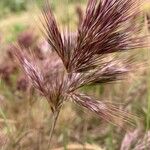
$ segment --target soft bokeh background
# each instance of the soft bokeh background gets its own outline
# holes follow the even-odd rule
[[[48,142],[48,135],[51,121],[50,112],[47,102],[33,90],[32,93],[26,90],[26,81],[24,80],[24,76],[19,75],[19,70],[14,67],[14,60],[11,59],[11,43],[18,41],[33,49],[37,46],[43,49],[47,49],[49,47],[44,43],[44,39],[40,30],[41,26],[40,19],[40,8],[43,0],[0,0],[0,75],[1,79],[0,86],[0,149],[17,150],[46,150],[46,146]],[[121,145],[130,143],[130,138],[132,138],[137,142],[149,133],[150,125],[150,73],[149,60],[150,56],[148,50],[138,50],[129,53],[135,56],[135,60],[139,63],[144,63],[144,67],[141,69],[137,69],[136,73],[132,74],[125,80],[114,84],[90,86],[84,89],[83,90],[102,99],[112,101],[116,103],[122,103],[125,110],[129,111],[138,116],[140,116],[140,119],[136,120],[136,125],[132,131],[126,131],[124,129],[117,127],[105,122],[89,112],[69,103],[64,106],[59,118],[52,141],[54,150],[55,148],[62,149],[75,149],[79,150],[82,149],[97,150],[101,149],[110,150],[122,150]],[[51,0],[51,7],[54,12],[58,22],[61,27],[62,28],[69,25],[73,33],[78,25],[78,16],[76,11],[78,7],[85,9],[86,0]],[[150,12],[148,0],[142,8],[143,12],[147,17],[142,15],[139,19],[141,23],[141,29],[143,34],[148,34],[148,28],[143,26],[148,23],[148,13]],[[128,132],[133,136],[129,138]],[[127,136],[127,141],[123,140]],[[126,53],[125,56],[130,54]]]

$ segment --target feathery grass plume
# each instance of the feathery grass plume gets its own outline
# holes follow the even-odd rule
[[[129,125],[134,125],[133,119],[134,115],[124,112],[126,111],[121,110],[114,104],[110,102],[103,101],[99,101],[94,98],[84,94],[76,93],[72,93],[72,95],[71,96],[74,102],[95,113],[100,117],[105,120],[114,124],[115,125],[122,127],[123,127],[123,123],[125,123],[125,122]],[[126,129],[130,126],[124,126],[124,129]]]
[[[42,63],[40,67],[39,61],[38,63],[35,58],[28,55],[27,55],[26,51],[21,51],[21,48],[15,51],[15,55],[16,55],[19,61],[23,68],[23,69],[27,76],[29,80],[37,90],[41,92],[40,93],[47,98],[49,104],[53,112],[57,110],[60,107],[62,99],[66,89],[68,89],[64,86],[68,85],[65,82],[65,76],[63,71],[59,72],[56,69],[55,71],[55,66],[50,66],[53,67],[48,70],[51,71],[51,72],[49,76],[50,78],[47,82],[46,78],[44,70],[43,72]],[[55,62],[50,62],[53,63]],[[53,71],[54,69],[54,73]]]
[[[33,84],[35,88],[37,88],[40,92],[44,94],[45,92],[44,85],[44,81],[42,73],[38,66],[37,66],[35,62],[34,62],[30,59],[28,54],[24,51],[21,52],[21,49],[19,47],[15,50],[15,54],[17,57],[25,72],[29,79]]]
[[[76,73],[72,73],[72,75],[70,79],[71,81],[70,87],[70,91],[73,91],[84,86],[89,85],[100,84],[105,83],[109,83],[118,80],[122,80],[125,74],[129,73],[129,72],[133,71],[132,67],[131,66],[131,61],[133,60],[128,59],[123,61],[123,60],[117,59],[112,58],[108,60],[104,60],[102,59],[101,65],[91,70],[83,71],[85,72]]]
[[[21,49],[17,49],[15,52],[15,54],[17,57],[24,71],[28,77],[29,80],[33,85],[36,89],[38,89],[47,100],[53,113],[53,121],[51,127],[50,134],[50,138],[48,146],[48,150],[49,148],[52,135],[57,119],[61,108],[64,101],[66,101],[68,96],[67,94],[68,88],[68,80],[64,70],[57,70],[55,65],[52,65],[56,62],[51,60],[48,62],[51,63],[48,67],[50,68],[49,71],[51,71],[47,77],[47,70],[45,73],[43,70],[40,66],[41,65],[37,66],[38,63],[37,63],[36,59],[30,58],[29,59],[29,55],[27,55],[26,51],[21,51]],[[51,79],[46,79],[49,78]]]
[[[131,23],[131,21],[136,14],[137,16],[138,10],[136,6],[138,1],[128,0],[112,0],[105,0],[99,1],[93,0],[89,0],[88,6],[86,11],[86,15],[83,22],[81,26],[78,30],[77,40],[77,44],[74,50],[70,65],[72,71],[72,69],[77,71],[81,68],[82,69],[86,67],[87,65],[89,68],[89,63],[93,57],[94,55],[94,58],[96,54],[97,59],[101,59],[101,55],[120,51],[124,51],[143,47],[143,46],[145,39],[144,37],[140,37],[135,31],[136,24]]]
[[[54,17],[52,13],[47,3],[48,10],[43,10],[43,15],[46,22],[45,29],[47,33],[48,39],[49,42],[56,51],[61,58],[65,65],[68,71],[71,72],[68,70],[78,71],[90,65],[92,57],[96,57],[97,59],[101,59],[101,56],[105,54],[121,51],[125,51],[138,48],[142,48],[147,45],[146,37],[140,36],[140,33],[135,32],[138,24],[132,21],[134,17],[136,17],[140,10],[138,8],[139,3],[138,0],[135,1],[131,0],[105,0],[99,1],[93,0],[89,0],[85,16],[81,25],[78,29],[77,39],[76,40],[76,44],[74,48],[69,50],[64,49],[64,44],[59,30]],[[70,55],[70,60],[66,60],[66,55]],[[69,65],[67,67],[65,61],[69,61]]]
[[[55,59],[49,59],[47,63],[51,63],[46,68],[52,72],[48,76],[49,80],[46,79],[47,76],[42,64],[41,68],[35,59],[29,59],[27,55],[23,51],[19,50],[16,51],[16,55],[22,66],[30,81],[47,99],[54,114],[54,122],[53,122],[50,134],[50,140],[63,102],[67,100],[71,100],[75,102],[79,105],[95,113],[103,119],[116,125],[123,127],[123,123],[132,124],[134,116],[122,110],[112,103],[97,101],[97,99],[81,93],[77,90],[81,87],[89,84],[106,83],[122,79],[122,76],[132,71],[131,62],[127,59],[122,60],[111,54],[117,52],[122,52],[133,49],[146,47],[147,42],[146,37],[141,37],[139,33],[135,32],[137,27],[132,20],[138,13],[138,0],[89,0],[88,3],[85,16],[81,24],[78,28],[77,35],[72,36],[72,35],[69,31],[61,33],[58,27],[54,16],[47,0],[46,0],[44,9],[42,11],[43,18],[46,23],[42,22],[45,31],[44,34],[51,47],[59,57],[58,59],[62,60],[62,65],[59,60],[58,66],[62,66],[62,68],[54,69]]]

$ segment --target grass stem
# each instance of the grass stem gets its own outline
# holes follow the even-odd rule
[[[51,145],[51,141],[54,131],[55,127],[59,114],[60,111],[56,111],[55,113],[54,111],[52,122],[50,131],[49,135],[49,139],[48,146],[47,150],[50,150]]]

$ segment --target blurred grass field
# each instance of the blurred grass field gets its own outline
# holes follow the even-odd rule
[[[48,136],[51,119],[50,114],[49,107],[46,101],[40,96],[35,94],[34,89],[32,94],[27,91],[18,92],[16,89],[18,76],[18,72],[15,72],[15,74],[11,75],[12,85],[7,85],[1,78],[0,87],[0,149],[3,150],[7,149],[10,150],[46,150],[46,145],[48,141]],[[123,139],[126,133],[124,130],[107,123],[100,119],[96,116],[68,102],[63,108],[58,121],[52,142],[53,144],[53,149],[75,150],[85,149],[90,150],[119,150]],[[139,130],[140,134],[137,140],[143,137],[150,129],[150,73],[149,60],[150,56],[148,50],[138,50],[133,52],[138,62],[142,63],[146,61],[143,71],[137,69],[136,73],[131,75],[123,81],[113,84],[90,86],[83,89],[86,92],[98,96],[102,99],[124,104],[124,108],[136,115],[141,117],[141,119],[137,120],[135,130]],[[40,14],[41,1],[25,0],[0,0],[0,7],[0,60],[1,64],[9,63],[9,61],[6,57],[6,50],[9,44],[15,42],[20,34],[28,30],[32,30],[35,35],[40,39],[43,39],[42,34],[39,28],[41,26],[39,18]],[[51,5],[57,19],[61,27],[62,28],[69,25],[72,31],[75,31],[78,22],[78,18],[76,12],[76,7],[80,4],[84,11],[85,8],[86,0],[51,0]],[[146,3],[142,9],[146,12],[150,12],[150,4]],[[147,30],[142,32],[148,32]]]

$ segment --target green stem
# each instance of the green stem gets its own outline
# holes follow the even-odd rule
[[[52,137],[54,132],[55,127],[59,114],[60,111],[56,111],[55,113],[54,111],[52,122],[50,131],[49,135],[49,139],[48,146],[47,150],[50,150],[51,142]]]

